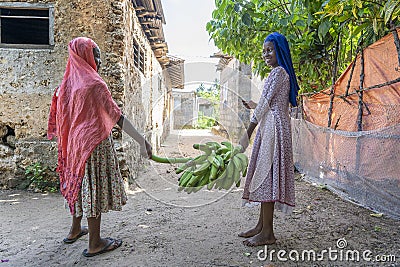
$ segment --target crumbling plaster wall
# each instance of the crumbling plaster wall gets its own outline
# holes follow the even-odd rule
[[[169,84],[166,80],[166,73],[156,58],[148,41],[142,29],[134,9],[129,1],[121,1],[118,6],[123,14],[124,20],[122,24],[121,40],[124,53],[121,71],[122,75],[120,80],[124,82],[123,112],[136,128],[145,135],[147,140],[150,141],[153,147],[153,151],[155,154],[162,142],[169,132],[169,125],[167,122],[170,97]],[[124,161],[131,171],[129,178],[134,179],[137,174],[138,164],[142,163],[138,153],[139,147],[137,143],[125,133],[122,133],[122,139],[121,150],[124,154]],[[134,66],[133,43],[134,38],[144,51],[146,60],[145,68],[143,73]]]
[[[233,59],[221,70],[220,77],[220,84],[222,85],[221,90],[220,117],[219,124],[228,131],[229,137],[236,141],[241,137],[249,123],[250,117],[250,111],[244,108],[241,99],[250,100],[254,94],[254,91],[257,91],[257,85],[252,82],[252,74],[250,66],[242,63],[235,59]],[[256,103],[258,100],[253,99]]]
[[[133,57],[132,36],[142,37],[139,41],[146,47],[148,61],[152,64],[146,64],[149,72],[161,67],[156,60],[145,37],[129,0],[117,1],[105,0],[101,1],[87,0],[77,0],[41,1],[29,0],[27,1],[6,1],[10,2],[41,3],[51,3],[54,7],[54,47],[47,49],[20,49],[0,48],[0,128],[12,129],[11,140],[13,135],[15,140],[8,142],[5,137],[0,147],[0,186],[7,186],[12,187],[18,185],[23,178],[24,168],[37,160],[50,167],[56,167],[56,148],[54,143],[46,139],[47,120],[49,108],[54,89],[61,82],[68,55],[67,45],[71,39],[80,36],[90,37],[98,44],[102,52],[102,66],[100,73],[108,85],[116,102],[131,121],[141,130],[152,129],[151,108],[152,92],[143,92],[148,89],[142,86],[148,77],[144,77],[133,65]],[[125,150],[120,147],[122,168],[128,176],[128,165],[132,176],[136,173],[138,166],[138,149]],[[129,163],[126,167],[124,155],[129,152]],[[121,132],[115,129],[114,136],[121,139]]]

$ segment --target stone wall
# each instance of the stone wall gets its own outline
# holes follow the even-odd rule
[[[184,92],[180,89],[176,89],[173,93],[174,102],[173,117],[174,117],[173,128],[176,129],[191,128],[195,126],[197,122],[197,98],[194,92]]]
[[[221,70],[220,77],[221,90],[220,117],[219,124],[227,131],[230,138],[234,141],[238,141],[247,126],[248,126],[250,118],[250,111],[244,108],[241,99],[250,100],[253,96],[253,92],[257,90],[256,86],[252,81],[253,76],[252,75],[250,66],[242,63],[235,59],[233,59]]]
[[[164,82],[162,88],[158,88],[158,83],[148,82],[152,80],[155,73],[157,78],[162,69],[157,61],[141,28],[130,0],[117,1],[105,0],[101,1],[87,0],[79,0],[41,1],[6,1],[11,2],[51,4],[54,6],[54,47],[46,49],[22,49],[0,48],[0,127],[6,134],[1,135],[0,158],[0,186],[13,186],[23,179],[22,170],[34,162],[40,161],[45,165],[54,166],[56,161],[56,152],[53,142],[46,141],[47,118],[50,104],[54,89],[61,81],[67,60],[68,54],[67,46],[70,40],[79,36],[91,37],[100,47],[102,54],[102,67],[99,73],[103,77],[112,93],[114,99],[134,125],[141,131],[148,131],[148,136],[154,148],[161,142],[161,136],[165,136],[169,128],[164,129],[161,122],[164,118],[157,118],[157,122],[153,121],[152,114],[160,112],[163,107],[158,105],[153,112],[153,100],[164,94],[167,95],[168,89]],[[125,151],[120,146],[122,168],[125,176],[130,175],[134,177],[139,165],[137,146],[133,143],[133,148]],[[133,53],[132,38],[136,38],[145,48],[147,57],[146,70],[144,76],[133,64]],[[113,136],[122,141],[120,130],[115,128]],[[128,159],[123,156],[129,151]],[[48,155],[48,159],[44,160],[43,155]],[[155,125],[158,131],[153,132]],[[130,163],[126,167],[125,162]]]

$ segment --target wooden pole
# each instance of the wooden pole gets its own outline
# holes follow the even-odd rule
[[[361,52],[361,60],[360,65],[361,63],[360,80],[360,85],[358,93],[359,98],[358,107],[358,112],[357,121],[358,131],[362,131],[362,125],[363,107],[363,86],[365,74],[364,71],[364,58],[363,49]]]
[[[357,53],[356,56],[353,62],[353,64],[351,70],[349,79],[346,87],[345,96],[346,97],[348,96],[349,90],[353,75],[355,67],[357,60]]]
[[[340,34],[338,34],[337,38],[335,55],[333,71],[332,78],[332,86],[330,92],[330,104],[328,112],[328,127],[331,127],[332,119],[333,103],[334,99],[335,85],[337,73],[338,58],[340,42]]]
[[[400,42],[396,27],[395,27],[393,22],[391,21],[390,20],[391,31],[393,35],[394,39],[394,42],[397,50],[399,66],[400,66]]]

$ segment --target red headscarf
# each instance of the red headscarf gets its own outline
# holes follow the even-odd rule
[[[102,78],[98,75],[96,64],[94,60],[93,48],[97,47],[96,43],[88,38],[80,37],[73,40],[69,43],[69,56],[63,79],[61,84],[56,90],[52,100],[48,124],[48,139],[58,136],[58,164],[57,171],[60,177],[60,189],[62,194],[66,199],[70,207],[71,215],[75,213],[74,208],[78,195],[80,191],[85,168],[85,163],[96,146],[109,136],[113,127],[117,122],[121,115],[121,110],[113,100],[111,94]]]

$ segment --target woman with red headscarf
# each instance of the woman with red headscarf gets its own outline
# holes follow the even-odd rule
[[[83,251],[84,256],[89,257],[113,250],[121,246],[122,241],[110,238],[100,238],[100,232],[101,214],[113,210],[121,210],[127,199],[125,193],[123,180],[119,168],[111,132],[113,127],[117,124],[140,145],[140,152],[142,156],[151,158],[152,152],[151,146],[127,119],[122,114],[120,109],[114,101],[107,86],[97,72],[101,64],[99,47],[92,39],[80,37],[72,40],[69,44],[69,56],[63,79],[60,86],[55,90],[50,110],[48,126],[48,138],[51,139],[56,136],[58,145],[58,164],[57,171],[60,177],[60,189],[68,204],[73,219],[70,231],[64,242],[69,244],[74,242],[80,237],[89,233],[89,248]],[[83,216],[87,217],[88,229],[81,227],[81,220]]]

